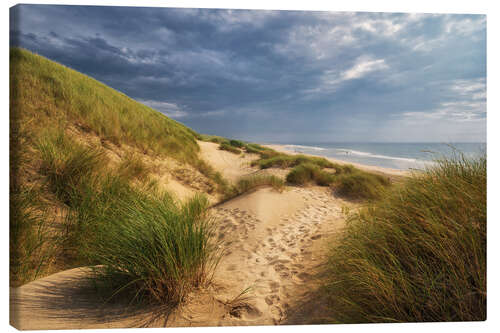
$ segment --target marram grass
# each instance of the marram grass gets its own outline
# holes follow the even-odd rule
[[[415,174],[402,185],[397,186],[381,200],[350,216],[344,238],[332,249],[328,267],[329,280],[323,290],[329,295],[332,321],[346,323],[373,322],[469,321],[486,320],[486,158],[470,159],[459,156],[455,158],[441,160],[438,165],[421,174]]]
[[[219,252],[212,240],[213,222],[207,214],[208,200],[202,196],[197,196],[182,204],[177,203],[170,195],[164,194],[154,198],[146,194],[134,190],[112,202],[112,207],[100,215],[105,218],[97,224],[95,233],[85,245],[85,253],[91,262],[99,265],[95,272],[105,281],[112,281],[111,285],[117,294],[122,291],[132,291],[137,297],[162,304],[178,304],[188,292],[210,280],[219,259]]]

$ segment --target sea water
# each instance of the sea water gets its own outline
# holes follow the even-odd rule
[[[427,166],[431,166],[438,159],[445,157],[462,154],[467,157],[474,158],[486,153],[486,143],[309,143],[305,144],[299,143],[287,144],[282,144],[288,150],[311,155],[316,155],[330,157],[348,162],[358,163],[368,165],[404,170],[413,169],[423,169]]]

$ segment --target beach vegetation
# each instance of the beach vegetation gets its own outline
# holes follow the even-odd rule
[[[245,144],[241,141],[232,139],[232,140],[229,141],[229,144],[234,147],[239,148],[244,148]]]
[[[219,146],[220,151],[221,150],[223,150],[236,154],[241,154],[241,150],[240,149],[233,146],[229,144],[225,143],[221,143]]]
[[[146,164],[138,153],[128,152],[124,156],[122,161],[118,168],[118,173],[122,175],[128,179],[137,179],[141,181],[144,181],[148,179],[149,174],[152,170],[151,166]]]
[[[323,168],[319,164],[307,163],[302,163],[294,167],[288,174],[286,179],[289,184],[296,185],[304,185],[312,183],[321,186],[330,186],[336,193],[349,199],[358,200],[371,200],[380,198],[384,190],[392,184],[388,178],[378,174],[371,173],[358,169],[351,165],[343,165],[336,163],[328,163],[329,168]]]
[[[98,280],[117,294],[121,292],[131,292],[136,297],[159,303],[177,304],[192,290],[209,281],[219,259],[219,252],[211,236],[213,231],[213,220],[206,214],[209,203],[206,197],[198,195],[183,203],[178,203],[169,193],[157,193],[128,186],[117,179],[111,178],[97,194],[92,190],[86,192],[75,212],[79,235],[85,235],[85,239],[81,239],[77,242],[81,257],[94,265]]]
[[[321,186],[327,186],[331,184],[335,180],[335,175],[321,169],[318,165],[310,163],[303,163],[293,168],[289,173],[286,178],[287,182],[291,184],[298,185],[304,185],[313,182]]]
[[[240,195],[250,192],[264,186],[269,186],[278,191],[282,192],[285,186],[284,181],[280,178],[276,176],[272,175],[252,175],[248,176],[245,176],[239,179],[232,187],[227,193],[224,199],[228,200]]]
[[[345,232],[331,252],[327,270],[328,280],[323,291],[328,295],[332,321],[346,323],[381,322],[471,321],[486,320],[486,157],[470,159],[460,156],[439,160],[437,165],[409,177],[386,193],[381,199],[373,202],[364,208],[350,214]]]
[[[350,199],[372,200],[381,198],[385,190],[392,184],[388,177],[356,169],[352,170],[346,169],[350,171],[337,174],[330,183],[329,183],[336,193]]]

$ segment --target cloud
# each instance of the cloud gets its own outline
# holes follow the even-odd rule
[[[373,59],[369,56],[361,56],[356,59],[353,65],[343,70],[334,69],[326,70],[321,78],[319,86],[312,89],[307,89],[303,91],[305,94],[326,93],[331,93],[338,89],[339,85],[347,81],[359,79],[365,77],[374,72],[381,71],[389,68],[384,59]]]
[[[478,139],[485,137],[486,109],[486,17],[482,15],[463,15],[274,11],[83,6],[19,5],[11,9],[11,45],[21,46],[82,72],[170,116],[180,119],[197,131],[221,135],[281,139],[300,138],[312,140],[341,141],[357,137],[357,141],[376,140],[374,128],[386,128],[378,134],[378,140],[384,140],[384,134],[394,140],[403,139],[404,133],[384,127],[386,123],[393,123],[404,127],[411,123],[422,130],[421,136],[426,137],[426,131],[439,137],[439,129],[451,122],[461,124],[448,129],[447,135],[472,139],[471,132]]]
[[[423,120],[427,119],[449,121],[467,122],[480,121],[485,121],[486,117],[486,83],[484,78],[476,78],[478,79],[452,81],[448,85],[450,100],[441,102],[436,108],[429,110],[404,112],[400,115],[410,120]]]
[[[362,78],[364,76],[372,72],[387,69],[388,67],[384,59],[379,59],[373,60],[369,58],[364,57],[360,57],[352,67],[342,73],[340,79],[342,81]]]

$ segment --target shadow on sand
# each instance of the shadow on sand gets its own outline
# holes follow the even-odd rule
[[[91,269],[73,269],[68,271],[61,272],[40,280],[30,283],[19,288],[12,288],[10,297],[11,323],[15,328],[26,329],[87,328],[96,327],[148,327],[153,326],[157,327],[166,326],[168,319],[175,307],[151,305],[136,302],[132,304],[126,295],[114,297],[108,300],[100,295],[96,285],[90,278]]]

